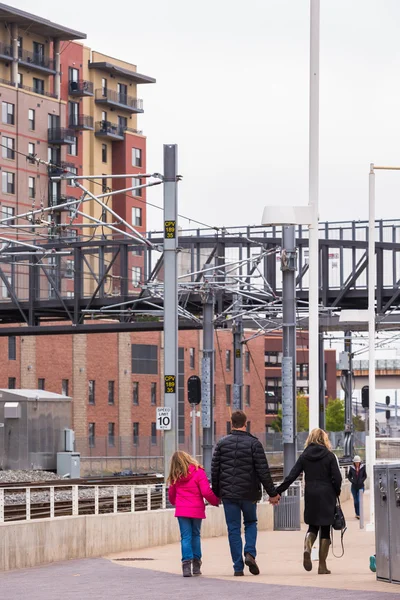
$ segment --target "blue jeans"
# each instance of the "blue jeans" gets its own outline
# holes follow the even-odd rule
[[[235,572],[243,571],[244,567],[242,539],[241,534],[241,523],[243,514],[245,541],[244,554],[249,553],[255,558],[256,554],[257,524],[257,504],[248,500],[234,500],[224,499],[223,503],[228,532],[229,544]]]
[[[181,545],[182,561],[197,559],[201,560],[201,529],[202,519],[189,518],[185,517],[178,517],[181,536]]]
[[[363,491],[364,491],[364,487],[360,488],[356,487],[353,483],[351,487],[351,492],[353,496],[354,504],[354,505],[356,516],[360,516],[360,503],[359,498],[361,489]]]

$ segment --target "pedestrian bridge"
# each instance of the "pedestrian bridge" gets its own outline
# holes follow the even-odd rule
[[[400,359],[384,359],[375,361],[376,377],[376,389],[389,390],[400,389]],[[355,390],[360,390],[369,384],[368,380],[369,376],[369,360],[353,360],[352,364],[353,370],[353,379],[354,383],[353,388]],[[340,390],[340,383],[341,371],[337,369],[337,380],[338,390]],[[392,398],[393,403],[394,398]]]

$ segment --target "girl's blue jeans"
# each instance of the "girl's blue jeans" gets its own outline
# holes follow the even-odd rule
[[[178,517],[181,536],[181,541],[182,561],[197,559],[201,560],[201,529],[202,519],[189,518],[185,517]]]

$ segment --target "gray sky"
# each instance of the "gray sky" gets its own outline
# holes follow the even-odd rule
[[[264,204],[305,204],[308,200],[308,154],[309,0],[201,0],[145,0],[139,1],[71,0],[56,3],[52,0],[35,0],[34,11],[39,15],[86,32],[89,47],[137,64],[139,72],[157,77],[157,85],[139,87],[139,96],[145,100],[145,114],[140,119],[140,126],[148,137],[148,170],[162,171],[162,143],[179,144],[179,170],[184,178],[179,191],[180,213],[210,224],[231,225],[259,224]],[[320,133],[320,218],[332,220],[367,219],[368,177],[369,163],[400,165],[400,77],[400,0],[321,0],[321,110]],[[400,173],[380,173],[377,177],[377,218],[399,218]],[[160,227],[162,213],[152,208],[149,212],[149,228]],[[32,12],[32,0],[9,0],[10,4]],[[162,205],[161,190],[149,190],[148,201]],[[110,4],[116,8],[110,19]],[[182,220],[182,227],[194,226]]]

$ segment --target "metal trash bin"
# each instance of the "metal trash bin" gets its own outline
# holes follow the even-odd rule
[[[298,531],[301,529],[300,514],[301,486],[301,481],[296,481],[282,496],[279,505],[274,507],[274,531]]]
[[[396,584],[400,584],[400,556],[398,552],[400,545],[400,464],[393,465],[374,465],[375,509],[376,549],[376,572],[378,580],[390,582]]]

